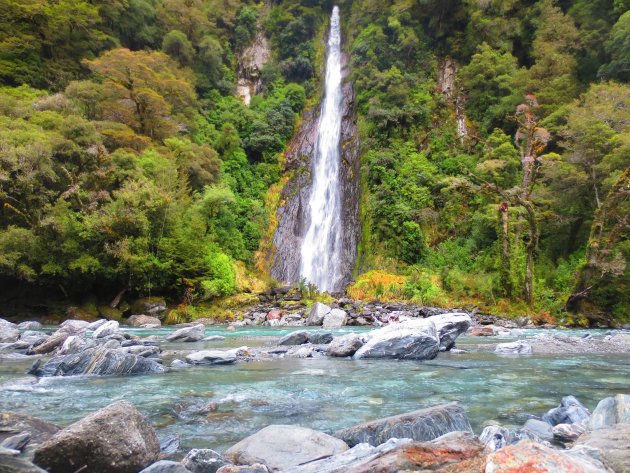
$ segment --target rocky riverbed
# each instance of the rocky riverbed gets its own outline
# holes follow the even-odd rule
[[[124,458],[138,454],[141,462],[119,470],[114,466],[90,466],[86,471],[137,471],[156,460],[165,459],[147,471],[232,471],[388,471],[429,469],[420,459],[442,452],[445,456],[431,471],[505,471],[506,465],[540,455],[541,464],[567,464],[566,471],[624,471],[627,451],[614,452],[611,445],[628,438],[625,418],[627,398],[611,395],[630,392],[627,331],[539,331],[511,322],[503,325],[467,312],[408,314],[392,310],[369,325],[348,325],[353,319],[344,309],[317,304],[296,318],[275,308],[226,327],[196,323],[162,328],[159,318],[142,313],[127,320],[133,327],[102,319],[92,323],[71,319],[55,327],[28,321],[17,325],[0,319],[0,406],[6,419],[18,419],[1,453],[7,471],[40,471],[28,463],[41,442],[65,425],[74,425],[66,436],[88,437],[89,425],[107,423],[107,438],[115,438],[117,425],[143,423],[131,404],[117,404],[110,409],[117,415],[130,415],[132,420],[106,421],[97,413],[113,399],[131,400],[149,420],[162,448],[154,457],[155,443],[139,439],[141,429],[119,442],[132,445]],[[332,435],[338,448],[303,459],[300,464],[279,463],[258,453],[268,451],[284,452],[285,446],[264,443],[276,438],[299,438],[300,451],[309,451],[309,442],[320,443]],[[72,471],[56,457],[55,448],[48,447],[34,459],[51,471]],[[202,459],[216,469],[195,469],[185,456]],[[290,430],[301,424],[306,430],[281,434],[265,426],[287,426]],[[241,442],[252,443],[253,453],[234,453]],[[564,397],[555,412],[545,413],[564,394],[578,397]],[[611,396],[600,410],[594,409],[602,395]],[[260,430],[264,432],[247,442],[245,437]],[[587,469],[570,470],[576,461]],[[44,437],[34,430],[45,424]],[[427,407],[445,401],[443,409]],[[39,415],[51,423],[24,415]],[[613,460],[602,460],[602,450]],[[300,457],[289,450],[286,457]],[[87,449],[99,451],[91,442]]]

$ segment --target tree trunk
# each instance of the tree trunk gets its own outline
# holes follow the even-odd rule
[[[511,272],[511,258],[510,251],[509,228],[509,204],[506,202],[502,202],[499,207],[499,217],[500,227],[499,235],[501,252],[500,259],[500,285],[504,296],[511,297],[512,293]]]

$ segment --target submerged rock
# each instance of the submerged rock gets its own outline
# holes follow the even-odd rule
[[[199,324],[189,327],[185,327],[174,332],[166,337],[166,341],[191,342],[195,342],[203,339],[205,331],[205,324]]]
[[[167,371],[161,364],[154,360],[128,353],[123,349],[112,349],[102,346],[85,350],[80,353],[53,357],[41,367],[37,361],[29,373],[39,377],[85,375],[121,375],[144,374],[157,374]]]
[[[339,328],[347,324],[347,313],[340,309],[333,309],[325,315],[321,326],[325,329],[330,329]]]
[[[434,321],[426,319],[418,319],[392,324],[367,334],[368,340],[354,355],[354,359],[369,358],[386,358],[422,360],[435,358],[439,351],[439,336]]]
[[[324,318],[327,314],[331,312],[331,308],[323,303],[316,302],[312,307],[306,320],[306,325],[313,326],[318,326],[323,324]]]
[[[497,344],[495,348],[494,352],[498,354],[514,354],[519,355],[528,354],[532,354],[532,346],[528,343],[519,339],[518,341],[506,343]]]
[[[630,423],[630,395],[618,394],[616,396],[603,399],[599,402],[590,419],[588,427],[592,430],[613,426],[619,423]]]
[[[191,449],[181,462],[183,466],[193,473],[216,473],[220,467],[230,464],[225,458],[215,451],[210,449]]]
[[[307,331],[302,330],[300,331],[293,332],[284,336],[278,341],[278,345],[282,346],[287,345],[291,346],[292,345],[301,345],[308,342],[309,336]]]
[[[79,471],[88,471],[92,473],[135,473],[155,461],[160,451],[160,445],[152,426],[143,415],[138,412],[134,405],[126,401],[118,401],[84,418],[60,431],[38,448],[35,452],[34,463],[52,473],[65,473]]]
[[[578,422],[585,421],[590,418],[590,413],[586,407],[578,400],[573,396],[566,396],[561,399],[560,406],[549,410],[541,419],[553,426],[560,424],[572,424]]]
[[[339,439],[317,431],[299,426],[279,425],[271,425],[244,439],[226,451],[225,457],[237,465],[249,465],[255,463],[262,463],[273,471],[281,470],[342,452],[348,449],[347,445]]]
[[[354,333],[349,334],[334,338],[327,348],[327,355],[334,357],[345,357],[354,355],[357,350],[363,346],[363,341],[360,336]]]
[[[460,431],[473,432],[464,409],[457,403],[448,403],[390,417],[369,421],[337,432],[333,434],[351,446],[366,443],[375,446],[379,445],[392,438],[407,438],[419,441],[429,441],[451,432]]]

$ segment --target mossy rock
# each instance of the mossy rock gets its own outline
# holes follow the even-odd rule
[[[90,311],[86,310],[82,307],[71,306],[67,309],[66,314],[66,318],[71,319],[81,320],[90,322],[94,321],[98,319],[98,312],[95,313]]]
[[[116,308],[113,308],[107,305],[103,305],[98,307],[98,311],[100,316],[109,320],[121,321],[123,316],[122,311]]]
[[[139,314],[152,315],[161,319],[166,316],[166,303],[165,298],[154,296],[152,297],[145,297],[137,299],[131,306],[131,314]]]

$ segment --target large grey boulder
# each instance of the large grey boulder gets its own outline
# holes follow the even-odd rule
[[[371,358],[385,358],[422,360],[435,358],[439,351],[439,336],[434,322],[427,319],[417,319],[392,324],[367,334],[368,340],[354,355],[354,359]]]
[[[590,413],[586,407],[577,399],[573,396],[566,396],[561,399],[560,406],[549,410],[541,419],[553,426],[560,424],[571,424],[588,420],[590,417]]]
[[[152,463],[156,460],[160,450],[159,442],[150,423],[132,404],[126,401],[118,401],[84,418],[60,431],[36,449],[33,462],[51,473],[65,473],[79,471],[88,471],[92,473],[136,473]]]
[[[195,342],[203,339],[205,332],[205,325],[201,324],[198,324],[190,327],[185,327],[174,332],[166,337],[168,341],[191,342]]]
[[[0,343],[11,343],[15,342],[19,339],[20,333],[17,325],[3,319],[0,319]]]
[[[228,464],[229,462],[218,453],[216,451],[209,449],[192,449],[187,454],[182,461],[183,466],[193,473],[216,473],[219,468]]]
[[[92,337],[96,339],[107,337],[113,335],[119,331],[119,322],[114,320],[110,320],[101,325],[93,332]]]
[[[446,314],[435,315],[426,319],[434,322],[437,330],[440,342],[440,350],[449,350],[455,346],[455,341],[459,336],[467,331],[472,325],[472,319],[467,313],[448,313]]]
[[[430,441],[450,432],[460,431],[473,432],[464,409],[458,403],[453,402],[398,415],[366,422],[337,432],[333,434],[351,446],[366,443],[375,446],[379,445],[393,438],[407,438],[419,441]]]
[[[591,416],[588,424],[589,429],[593,430],[602,428],[611,427],[618,423],[630,423],[630,395],[618,394],[616,396],[606,398],[600,401]]]
[[[123,349],[111,349],[104,346],[90,348],[75,354],[55,356],[40,367],[39,360],[34,365],[28,373],[39,377],[85,375],[122,375],[145,374],[157,374],[167,371],[161,364],[154,360],[128,353]]]
[[[585,433],[579,437],[571,451],[578,453],[584,453],[596,459],[601,461],[614,472],[621,472],[625,473],[630,472],[630,423],[617,423],[610,427],[601,428]]]
[[[489,450],[494,451],[504,447],[508,445],[517,443],[525,437],[517,431],[512,430],[508,428],[497,425],[491,425],[485,427],[479,437],[480,442],[486,446]]]
[[[549,423],[535,419],[528,419],[525,424],[523,428],[524,432],[532,438],[549,442],[553,441],[553,436],[552,427]]]
[[[308,342],[312,344],[327,344],[331,343],[334,337],[332,333],[328,332],[321,332],[308,332]]]
[[[71,333],[76,333],[85,331],[90,324],[90,322],[74,319],[68,319],[63,322],[59,325],[59,329]]]
[[[26,321],[19,324],[18,325],[18,329],[23,330],[39,330],[42,328],[42,324],[40,322],[34,321]]]
[[[313,326],[317,326],[322,325],[325,316],[332,311],[330,307],[320,302],[316,302],[312,307],[306,320],[306,325]]]
[[[70,335],[57,350],[57,355],[62,355],[75,354],[80,352],[85,349],[94,347],[94,341],[89,341],[82,337],[78,335]]]
[[[278,341],[278,345],[282,346],[287,345],[291,346],[294,345],[300,345],[308,342],[309,336],[307,331],[303,330],[299,331],[295,331],[284,336]]]
[[[499,354],[518,355],[531,354],[533,353],[531,344],[528,343],[522,340],[518,340],[518,341],[506,343],[497,344],[494,351],[495,353]]]
[[[159,318],[152,316],[141,314],[136,314],[131,316],[127,319],[127,323],[131,326],[135,327],[150,326],[161,326],[161,322]]]
[[[237,359],[236,350],[201,350],[203,351],[194,352],[186,356],[186,361],[191,364],[202,365],[206,365],[229,364],[234,363]]]
[[[334,357],[345,357],[354,355],[356,352],[364,343],[361,337],[355,333],[352,333],[334,338],[327,348],[327,355]]]
[[[226,451],[225,457],[236,465],[248,465],[256,463],[261,463],[267,466],[271,471],[279,471],[308,462],[345,451],[349,448],[343,441],[321,432],[299,426],[279,425],[271,425],[244,439]]]
[[[330,329],[339,328],[346,325],[347,321],[347,313],[340,309],[333,309],[325,315],[323,320],[322,327],[325,329]]]

